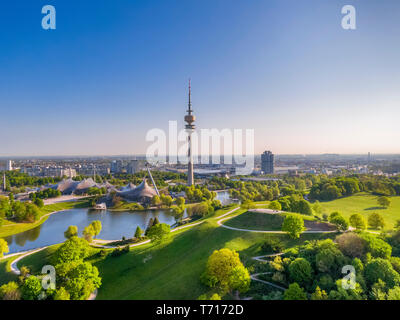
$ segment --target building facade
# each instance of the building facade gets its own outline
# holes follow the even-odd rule
[[[265,151],[261,156],[261,169],[264,173],[265,174],[273,174],[274,172],[274,154],[270,151]]]

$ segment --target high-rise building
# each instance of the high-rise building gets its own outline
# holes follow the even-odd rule
[[[12,161],[10,160],[8,160],[6,164],[6,170],[8,171],[12,171],[13,170]]]
[[[142,170],[143,170],[144,166],[143,161],[139,160],[131,160],[128,165],[127,168],[127,173],[130,174],[134,174]]]
[[[274,172],[274,156],[272,152],[270,151],[265,151],[261,156],[261,169],[264,173],[265,174],[273,174]]]
[[[187,182],[188,186],[192,186],[194,183],[193,161],[192,148],[192,134],[194,131],[195,127],[194,123],[195,121],[195,117],[193,113],[191,102],[191,87],[190,78],[189,80],[189,85],[188,106],[187,115],[185,115],[184,120],[187,124],[186,123],[185,128],[188,134],[188,170],[187,174],[188,176],[188,180]]]

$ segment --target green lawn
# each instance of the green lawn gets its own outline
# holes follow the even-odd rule
[[[377,196],[365,193],[360,193],[355,195],[327,202],[320,202],[323,208],[323,212],[329,214],[333,212],[338,211],[342,213],[345,217],[349,218],[352,214],[356,213],[360,213],[367,219],[369,214],[375,212],[380,214],[384,217],[386,224],[386,229],[392,229],[396,221],[396,220],[400,219],[400,196],[390,197],[391,202],[391,206],[388,208],[384,208],[380,207],[377,203]]]
[[[45,206],[39,210],[41,210],[41,218],[37,222],[31,223],[18,223],[6,220],[4,221],[4,225],[0,227],[0,238],[8,237],[8,236],[26,231],[34,228],[46,221],[49,216],[44,215],[57,211],[66,210],[76,208],[88,207],[88,200],[79,200],[81,201],[67,202],[62,202],[50,205]]]
[[[17,257],[10,257],[12,258],[4,259],[0,260],[0,286],[11,281],[15,281],[17,280],[17,276],[14,274],[10,272],[10,267],[12,260],[13,260]]]
[[[280,231],[284,220],[284,215],[276,214],[268,214],[257,212],[246,212],[238,216],[229,220],[222,222],[227,226],[238,228],[256,230]]]

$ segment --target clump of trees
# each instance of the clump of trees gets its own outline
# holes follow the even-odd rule
[[[30,193],[29,196],[32,201],[36,201],[34,200],[38,198],[41,199],[45,199],[58,197],[62,195],[62,193],[58,190],[50,188],[43,190],[34,193]]]
[[[277,256],[266,264],[258,266],[258,272],[267,272],[264,279],[286,287],[283,298],[287,300],[304,300],[308,299],[315,300],[379,300],[400,299],[400,258],[392,257],[392,247],[388,242],[399,244],[400,233],[396,232],[390,236],[386,236],[387,242],[380,236],[374,234],[361,232],[347,232],[337,236],[334,242],[330,239],[306,241],[304,244],[287,251],[283,256]],[[346,290],[342,286],[342,267],[348,265],[353,266],[355,270],[355,287]]]
[[[34,203],[15,201],[12,194],[8,197],[3,197],[0,201],[0,218],[2,219],[6,218],[9,220],[13,220],[17,222],[29,222],[29,223],[37,221],[41,217],[41,212],[39,208]]]

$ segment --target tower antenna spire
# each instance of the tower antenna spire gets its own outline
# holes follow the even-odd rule
[[[188,114],[191,115],[192,113],[191,95],[191,80],[189,77],[189,85],[188,100]]]

